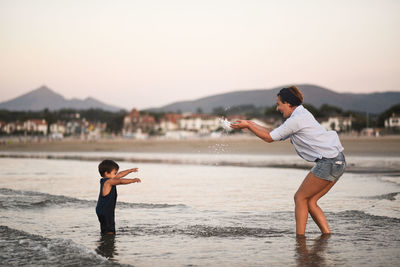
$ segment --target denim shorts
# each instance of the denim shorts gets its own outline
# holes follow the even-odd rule
[[[312,173],[319,178],[330,181],[334,181],[340,178],[344,172],[346,167],[346,162],[344,154],[341,152],[334,158],[326,158],[318,159],[316,160],[316,164],[311,170]]]

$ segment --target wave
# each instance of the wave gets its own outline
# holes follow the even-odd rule
[[[368,228],[373,227],[386,227],[389,232],[393,234],[393,229],[399,232],[400,226],[400,218],[371,214],[367,212],[356,210],[350,210],[334,213],[327,213],[333,215],[327,215],[334,221],[339,221],[348,224],[348,223],[352,224],[352,223],[365,226],[362,226]],[[370,232],[367,233],[370,234]]]
[[[1,264],[5,266],[28,266],[32,265],[39,266],[117,266],[123,266],[119,264],[99,255],[94,251],[89,249],[70,240],[60,239],[51,239],[10,228],[6,226],[0,226],[0,239],[4,242],[0,242],[0,256]]]
[[[385,199],[387,200],[394,201],[396,200],[396,196],[400,194],[400,192],[392,192],[394,193],[390,193],[381,195],[366,197],[366,198],[371,199],[376,199],[381,200]]]
[[[150,235],[185,235],[197,238],[202,237],[236,238],[240,238],[251,237],[255,238],[276,237],[280,237],[286,235],[293,235],[294,232],[290,231],[271,228],[258,228],[238,226],[221,226],[199,225],[195,225],[183,226],[177,225],[155,226],[154,225],[142,226],[144,225],[136,227],[125,227],[118,229],[118,233],[124,234],[141,236]]]
[[[361,211],[354,210],[350,211],[338,212],[335,217],[329,216],[334,221],[331,225],[335,226],[340,225],[340,229],[334,230],[334,234],[346,239],[350,236],[352,241],[355,244],[362,242],[363,243],[367,243],[369,242],[375,246],[382,247],[388,247],[388,244],[400,244],[400,219],[384,216],[373,215]]]
[[[18,208],[16,209],[35,208],[44,208],[56,206],[68,206],[92,208],[96,206],[97,200],[84,200],[66,196],[60,195],[53,195],[45,193],[36,192],[32,191],[26,191],[16,190],[4,188],[0,188],[0,209],[11,209]],[[118,202],[117,204],[118,208],[146,209],[150,209],[173,208],[175,207],[180,208],[184,208],[188,206],[181,204],[164,204],[142,203],[136,203]]]
[[[393,183],[397,185],[400,185],[400,173],[397,175],[389,175],[382,177],[381,178],[382,181]]]

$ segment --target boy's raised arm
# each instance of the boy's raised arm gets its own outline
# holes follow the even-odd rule
[[[138,170],[138,168],[130,168],[132,169],[128,169],[120,172],[116,174],[116,175],[114,179],[117,179],[122,178],[129,174],[130,173],[139,171]]]
[[[139,183],[142,181],[138,178],[131,179],[127,179],[113,178],[115,179],[111,179],[107,181],[109,184],[113,186],[113,185],[128,184],[135,183]]]

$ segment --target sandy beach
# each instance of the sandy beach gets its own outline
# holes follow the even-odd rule
[[[209,138],[178,140],[154,139],[143,140],[125,139],[120,139],[92,141],[72,140],[32,142],[10,142],[0,147],[0,157],[27,158],[38,158],[93,161],[99,161],[106,157],[118,161],[145,163],[187,164],[204,165],[234,166],[251,167],[268,167],[310,169],[315,163],[305,161],[298,156],[289,141],[276,142],[268,144],[253,136],[241,135],[243,136],[231,136],[223,138]],[[341,140],[345,150],[347,165],[346,171],[354,173],[371,173],[395,176],[400,175],[400,136],[389,136],[380,138],[354,137],[342,137]]]
[[[37,142],[12,142],[0,145],[0,151],[8,151],[21,152],[25,151],[34,152],[126,152],[169,153],[210,153],[223,151],[226,154],[265,154],[280,155],[297,154],[289,141],[277,142],[268,144],[253,136],[232,136],[224,138],[209,138],[178,140],[154,139],[143,140],[127,139],[107,139],[95,141],[86,141],[71,139],[66,139],[61,141]],[[345,148],[344,153],[348,156],[365,156],[400,157],[400,136],[387,136],[385,137],[341,137],[342,146]]]

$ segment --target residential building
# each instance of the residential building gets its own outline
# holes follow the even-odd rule
[[[44,135],[47,135],[47,123],[43,118],[42,120],[38,119],[31,119],[23,122],[23,130],[24,130],[31,133],[40,133]]]
[[[322,121],[321,124],[325,129],[330,130],[334,130],[338,132],[350,131],[352,126],[352,120],[351,116],[349,117],[338,116],[334,117],[329,117],[326,121]]]
[[[156,124],[155,119],[154,117],[146,114],[145,115],[141,115],[136,109],[132,109],[132,111],[127,115],[126,115],[124,119],[122,132],[123,136],[128,137],[139,137],[139,135],[142,139],[142,133],[147,133],[145,134],[152,132],[155,128]]]
[[[179,129],[178,120],[182,119],[184,117],[182,114],[178,114],[171,113],[167,114],[166,114],[162,117],[158,126],[161,132],[165,133],[171,131],[175,131]]]
[[[387,128],[400,128],[400,115],[398,114],[393,113],[391,116],[392,117],[387,118],[384,123],[386,129]]]
[[[220,118],[216,116],[204,114],[192,114],[184,117],[178,120],[178,125],[180,130],[192,131],[205,133],[209,133],[216,130],[220,127],[221,127]]]
[[[6,124],[6,122],[2,121],[0,121],[0,132],[5,132],[4,128]]]
[[[66,124],[64,122],[58,121],[57,122],[50,125],[50,132],[56,134],[60,134],[64,135],[65,134],[67,130],[66,128]]]
[[[6,126],[3,127],[3,131],[7,133],[7,134],[11,134],[15,132],[22,131],[23,129],[23,123],[17,121],[15,122],[10,122],[4,125]]]

